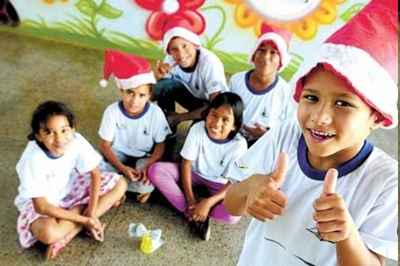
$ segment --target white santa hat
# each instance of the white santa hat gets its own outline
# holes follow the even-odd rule
[[[164,28],[164,34],[162,43],[163,49],[166,54],[168,54],[168,46],[171,40],[176,37],[180,37],[192,43],[197,46],[201,46],[200,38],[199,37],[192,29],[192,28],[190,24],[187,20],[178,18],[176,19],[172,19],[166,23],[165,27]]]
[[[133,55],[118,51],[108,49],[105,51],[104,62],[104,78],[100,82],[100,87],[106,87],[108,83],[107,81],[112,74],[116,82],[117,87],[121,89],[131,89],[147,84],[155,84],[156,80],[150,66],[149,62],[145,59],[141,57]]]
[[[296,84],[294,99],[298,102],[303,88],[303,80],[318,64],[322,64],[326,68],[339,77],[345,80],[351,90],[363,100],[368,105],[379,113],[383,122],[383,126],[387,128],[397,127],[398,117],[397,103],[398,95],[397,81],[398,47],[397,32],[398,28],[397,19],[397,0],[373,0],[350,21],[334,34],[326,40],[316,58],[311,65],[312,67],[305,70],[303,74]]]
[[[271,26],[264,23],[261,29],[261,35],[258,39],[255,46],[251,51],[249,55],[249,63],[251,64],[253,63],[254,55],[257,50],[263,43],[268,42],[272,42],[275,46],[278,51],[280,58],[280,65],[278,71],[283,70],[289,63],[291,58],[288,49],[291,38],[291,33],[283,29]]]

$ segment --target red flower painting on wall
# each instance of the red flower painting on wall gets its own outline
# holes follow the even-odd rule
[[[192,27],[193,33],[200,34],[204,32],[206,26],[206,22],[202,14],[197,10],[203,5],[206,0],[134,0],[135,3],[142,8],[151,12],[151,13],[146,22],[146,31],[150,38],[157,41],[163,38],[164,31],[163,29],[165,24],[171,19],[177,18],[186,20]]]

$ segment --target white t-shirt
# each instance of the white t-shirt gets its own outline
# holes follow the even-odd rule
[[[238,265],[307,265],[303,260],[313,265],[336,265],[336,248],[335,244],[320,240],[306,229],[316,225],[312,218],[313,208],[313,203],[320,195],[323,189],[323,179],[325,173],[312,168],[306,159],[307,148],[298,125],[293,122],[286,123],[260,138],[241,159],[232,164],[228,174],[232,179],[241,180],[254,173],[268,174],[274,170],[277,157],[282,150],[289,154],[289,164],[286,178],[281,189],[288,198],[288,204],[284,214],[272,221],[261,222],[253,218],[247,231],[243,248]],[[397,167],[398,163],[378,148],[366,142],[356,157],[342,165],[338,168],[339,176],[337,183],[336,192],[342,196],[365,245],[371,250],[385,257],[397,260],[397,192],[398,180]]]
[[[186,72],[178,65],[177,65],[172,57],[168,55],[163,61],[173,66],[170,72],[170,77],[182,80],[186,87],[192,94],[194,96],[200,99],[209,100],[209,95],[216,92],[221,92],[228,91],[223,64],[217,56],[208,50],[200,46],[199,51],[199,57],[194,72]]]
[[[107,107],[104,113],[99,130],[99,136],[104,140],[111,142],[113,148],[127,155],[135,157],[142,157],[148,155],[155,144],[164,142],[167,135],[171,133],[168,123],[162,110],[156,105],[152,103],[147,103],[143,112],[137,116],[130,116],[123,107],[122,102],[115,102]]]
[[[257,122],[262,126],[272,128],[277,126],[287,119],[292,119],[294,116],[295,105],[292,97],[292,92],[285,80],[278,76],[274,83],[262,91],[257,91],[252,88],[249,82],[249,78],[251,71],[246,71],[235,74],[230,78],[229,89],[233,92],[239,95],[242,99],[244,104],[243,121],[244,125],[251,127],[254,127]]]
[[[15,200],[15,204],[20,211],[25,203],[33,198],[44,197],[52,204],[57,205],[69,193],[76,174],[89,172],[99,165],[102,158],[94,149],[87,140],[78,133],[74,133],[74,137],[66,149],[64,155],[56,158],[52,157],[39,146],[36,141],[29,141],[21,157],[16,166],[16,169],[20,182],[18,189],[18,195]]]
[[[231,140],[217,141],[210,138],[207,134],[204,121],[200,121],[192,126],[187,136],[183,147],[180,154],[184,159],[192,161],[192,171],[204,178],[210,181],[224,184],[229,181],[225,178],[226,174],[227,166],[236,159],[243,155],[247,149],[247,144],[244,138],[239,133]]]

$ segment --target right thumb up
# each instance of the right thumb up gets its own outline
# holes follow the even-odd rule
[[[285,152],[281,152],[278,157],[276,167],[274,171],[272,172],[271,177],[277,184],[277,188],[280,188],[282,185],[286,177],[286,174],[288,166],[288,156]]]

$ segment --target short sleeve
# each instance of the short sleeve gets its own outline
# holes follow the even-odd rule
[[[207,89],[207,94],[210,95],[213,93],[218,92],[223,92],[228,91],[225,74],[224,72],[224,68],[222,64],[216,56],[210,56],[207,58],[209,58],[211,62],[205,62],[202,66],[202,71],[204,75],[205,79],[205,86]]]
[[[20,164],[18,164],[16,169],[20,180],[19,193],[22,198],[30,198],[45,197],[48,193],[47,194],[48,187],[46,184],[46,173],[42,170],[46,168],[36,161],[36,164],[33,159]]]
[[[76,167],[79,173],[84,173],[88,172],[92,170],[96,167],[98,166],[102,159],[102,158],[99,153],[95,150],[89,142],[81,136],[77,134],[76,139],[77,137],[77,143],[76,143],[78,146],[79,154]]]
[[[182,149],[180,153],[183,158],[187,160],[193,161],[197,159],[199,155],[199,149],[201,136],[200,136],[199,132],[201,128],[200,122],[192,126],[185,140],[185,142]]]
[[[115,115],[114,116],[110,105],[109,107],[107,107],[103,115],[102,119],[98,133],[101,138],[106,141],[111,142],[112,142],[115,136],[116,132],[116,124],[117,126]]]
[[[163,112],[156,106],[155,105],[156,109],[157,107],[155,116],[156,118],[156,122],[155,124],[156,126],[154,134],[154,142],[156,143],[160,143],[164,142],[168,134],[171,134],[171,130],[168,123],[166,118]]]

